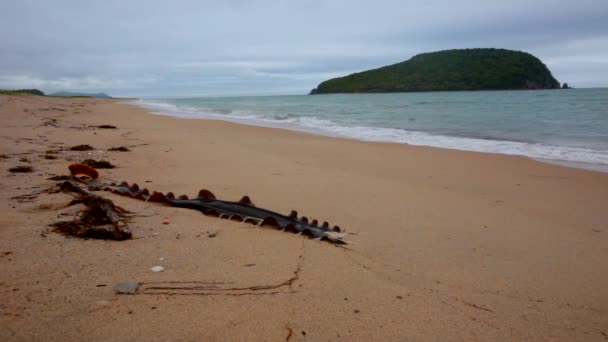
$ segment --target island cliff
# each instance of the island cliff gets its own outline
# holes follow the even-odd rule
[[[552,75],[548,68],[536,57],[528,53],[503,49],[483,48],[474,49],[458,49],[419,54],[406,61],[391,65],[324,81],[309,93],[313,94],[407,92],[428,91],[476,90],[550,89],[560,89],[560,84]]]

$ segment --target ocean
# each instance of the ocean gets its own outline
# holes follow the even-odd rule
[[[526,156],[534,159],[571,166],[608,172],[608,88],[558,90],[448,92],[317,95],[178,98],[170,99],[138,100],[132,104],[144,107],[154,113],[184,118],[216,119],[252,125],[267,126],[367,141],[390,142],[462,150]]]

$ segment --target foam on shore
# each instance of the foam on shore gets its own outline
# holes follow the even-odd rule
[[[219,112],[200,107],[178,105],[162,100],[138,100],[130,103],[147,109],[154,114],[166,115],[182,118],[207,119],[220,120],[243,124],[286,129],[322,135],[360,140],[364,141],[397,143],[469,151],[524,156],[541,161],[546,161],[566,166],[608,172],[608,151],[579,147],[562,146],[531,142],[515,141],[442,135],[426,132],[382,127],[348,126],[325,119],[303,116],[299,117],[291,116],[263,115],[241,111]]]

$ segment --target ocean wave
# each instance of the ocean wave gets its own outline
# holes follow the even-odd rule
[[[531,142],[500,140],[474,137],[451,136],[426,132],[406,130],[395,128],[360,126],[351,126],[312,116],[280,115],[265,115],[243,111],[213,111],[205,108],[184,106],[164,101],[150,100],[140,100],[130,103],[145,108],[156,114],[166,115],[184,118],[213,119],[253,125],[281,128],[337,137],[377,142],[400,143],[419,146],[426,146],[459,150],[524,156],[539,160],[547,160],[557,162],[567,165],[604,171],[608,171],[608,151],[579,147],[562,146]]]

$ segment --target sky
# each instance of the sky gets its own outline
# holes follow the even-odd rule
[[[193,1],[121,0],[90,1],[86,0],[28,0],[10,1],[0,1],[0,89],[37,88],[47,93],[61,90],[91,92],[103,91],[113,96],[162,97],[305,94],[326,79],[404,61],[419,53],[458,48],[492,47],[526,51],[540,58],[549,68],[557,80],[575,87],[608,87],[608,0],[476,0],[415,0],[325,0],[288,1],[252,0]]]

